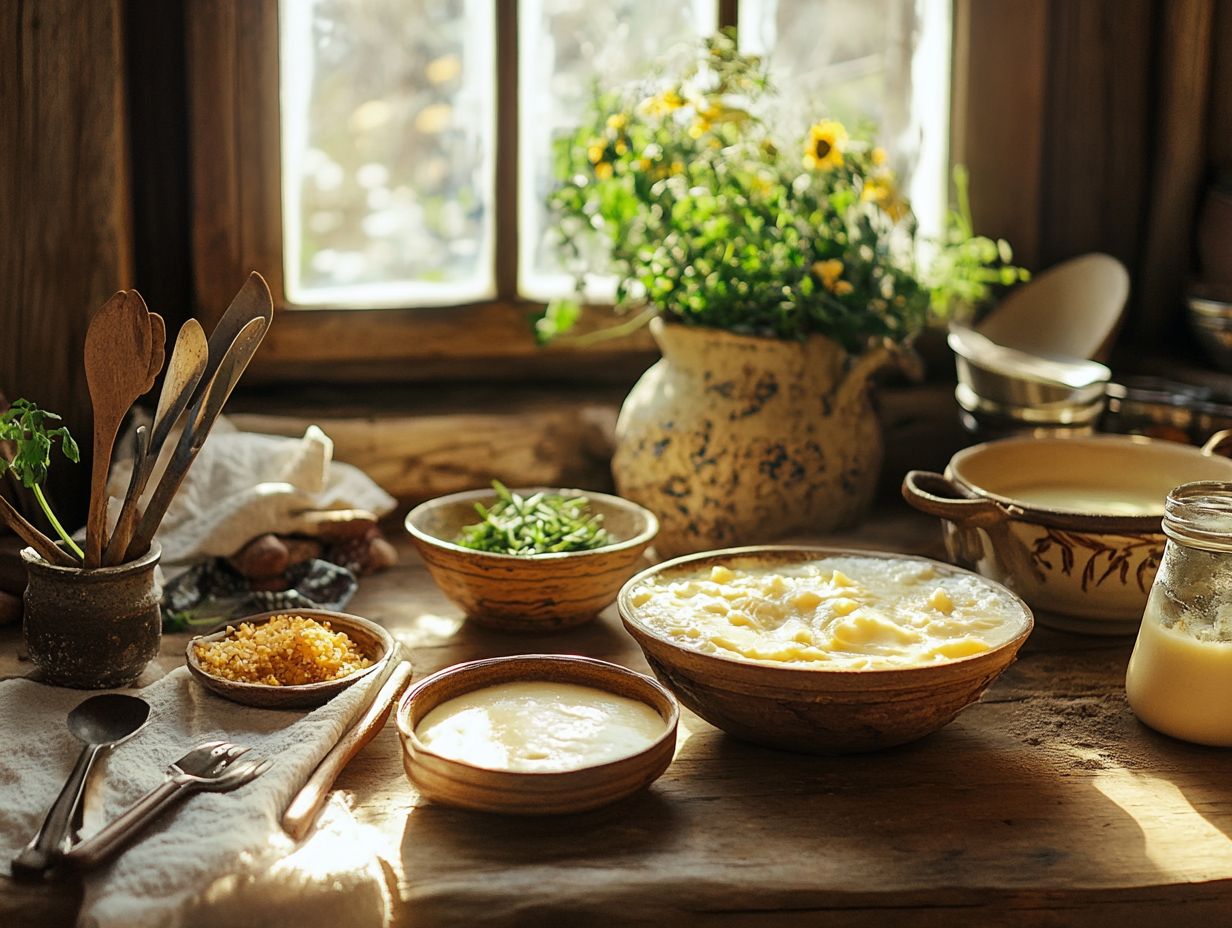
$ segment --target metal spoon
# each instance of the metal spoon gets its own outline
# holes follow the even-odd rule
[[[87,698],[67,715],[67,728],[85,746],[63,788],[51,807],[40,829],[12,863],[12,875],[19,878],[40,877],[70,848],[75,818],[78,814],[88,778],[95,761],[101,752],[128,738],[142,727],[149,716],[150,706],[145,700],[134,696],[119,694],[106,694]]]

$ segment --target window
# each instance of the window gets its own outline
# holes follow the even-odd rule
[[[572,282],[559,268],[544,204],[551,183],[551,140],[578,120],[594,82],[632,80],[672,47],[734,22],[744,49],[766,55],[797,125],[826,113],[875,127],[908,185],[925,230],[939,226],[943,214],[947,155],[951,0],[606,0],[231,0],[190,7],[189,37],[196,221],[197,289],[204,306],[219,311],[218,298],[250,266],[267,273],[281,313],[264,354],[270,371],[323,373],[313,362],[331,360],[327,375],[373,377],[431,376],[465,358],[464,372],[550,371],[577,353],[565,345],[536,350],[528,320],[542,301],[567,291]],[[609,360],[649,346],[644,336],[587,350],[588,355]],[[592,326],[607,323],[601,311],[590,315]]]

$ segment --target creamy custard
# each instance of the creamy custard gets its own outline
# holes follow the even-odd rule
[[[595,688],[574,684],[540,681],[502,683],[467,693],[436,706],[416,725],[415,734],[426,747],[445,757],[486,768],[517,771],[562,772],[610,762],[641,752],[660,738],[667,727],[658,711],[645,703]]]
[[[730,568],[718,565],[696,574],[653,577],[633,590],[631,600],[642,623],[675,641],[704,653],[760,663],[839,669],[873,669],[928,665],[983,653],[1009,641],[1022,630],[1022,607],[1008,594],[975,576],[942,574],[923,561],[847,556],[765,568]]]
[[[1179,605],[1168,597],[1165,587],[1157,583],[1152,589],[1127,671],[1126,686],[1130,707],[1143,722],[1161,732],[1185,740],[1213,746],[1232,747],[1232,604],[1223,603],[1210,610],[1209,616]]]
[[[1138,491],[1130,491],[1107,487],[1058,484],[1032,484],[1014,488],[1005,494],[1016,500],[1033,506],[1076,513],[1121,516],[1142,516],[1157,515],[1162,517],[1164,510],[1164,495],[1154,496]]]

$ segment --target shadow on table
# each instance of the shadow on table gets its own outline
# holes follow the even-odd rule
[[[1135,816],[1095,787],[1097,771],[1014,738],[956,724],[921,742],[872,755],[835,757],[797,755],[748,745],[697,721],[671,768],[650,791],[608,808],[572,817],[517,819],[459,811],[428,804],[411,812],[402,840],[403,870],[410,890],[406,908],[424,913],[518,909],[534,902],[536,914],[564,914],[597,899],[697,913],[747,905],[766,911],[843,903],[854,896],[875,899],[886,893],[945,891],[946,897],[987,901],[988,895],[1040,889],[1060,891],[1150,885],[1168,879],[1147,850],[1144,833]]]

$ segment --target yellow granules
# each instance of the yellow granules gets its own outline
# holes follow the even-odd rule
[[[347,634],[330,630],[330,623],[294,615],[278,615],[261,624],[241,623],[238,627],[228,626],[224,637],[215,641],[197,643],[196,654],[202,669],[213,676],[238,682],[283,686],[323,682],[342,678],[370,666],[373,662],[361,653]]]

